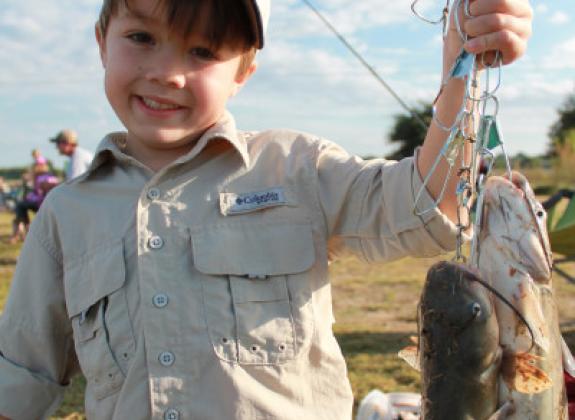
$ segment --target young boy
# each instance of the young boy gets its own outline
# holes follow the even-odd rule
[[[0,413],[16,420],[41,418],[54,410],[71,376],[81,371],[87,379],[85,404],[88,419],[350,419],[352,396],[342,355],[332,332],[333,319],[327,266],[328,256],[347,248],[367,261],[415,255],[434,255],[455,247],[455,196],[446,196],[439,209],[417,218],[413,213],[414,196],[446,137],[434,124],[416,158],[398,162],[362,161],[329,142],[310,135],[288,131],[238,132],[232,116],[225,111],[226,101],[240,89],[255,70],[254,51],[263,46],[269,0],[105,0],[96,30],[104,70],[107,98],[128,132],[105,136],[87,173],[52,191],[34,221],[20,257],[9,298],[0,322]],[[466,46],[472,53],[500,49],[506,64],[522,54],[530,32],[531,9],[525,0],[474,0],[465,30],[476,39]],[[460,106],[462,85],[450,82],[438,105],[439,119],[450,122]],[[462,46],[454,28],[447,37],[443,63],[448,69]],[[421,207],[429,206],[441,187],[443,174],[439,170]]]

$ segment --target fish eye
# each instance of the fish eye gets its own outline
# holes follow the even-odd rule
[[[474,316],[476,316],[480,315],[482,311],[480,303],[474,302],[472,306],[472,311]]]

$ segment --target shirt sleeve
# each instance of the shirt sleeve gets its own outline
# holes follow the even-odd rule
[[[66,311],[62,279],[62,267],[56,252],[46,244],[47,233],[41,230],[43,212],[41,210],[33,223],[19,257],[10,292],[0,320],[0,413],[14,420],[44,418],[58,407],[63,391],[71,376],[78,371],[70,324]]]
[[[433,256],[453,250],[457,242],[457,227],[433,205],[433,199],[424,188],[418,203],[419,212],[414,210],[416,198],[423,184],[415,164],[415,158],[407,158],[398,162],[379,159],[366,161],[356,156],[350,155],[340,147],[330,142],[322,141],[319,146],[315,162],[317,172],[318,196],[328,231],[330,255],[336,255],[344,249],[350,250],[366,261],[393,260],[407,256],[424,257]]]

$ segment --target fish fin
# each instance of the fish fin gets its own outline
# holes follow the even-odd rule
[[[408,346],[398,352],[398,356],[406,362],[413,368],[418,371],[421,371],[421,367],[419,359],[419,354],[418,347],[414,346]]]
[[[498,408],[496,412],[495,412],[490,416],[488,420],[505,420],[511,415],[515,413],[515,404],[513,400],[510,400],[505,402],[502,406]]]
[[[533,341],[544,353],[548,353],[550,349],[551,344],[548,335],[548,328],[545,322],[545,319],[542,315],[540,319],[538,319],[537,316],[532,316],[533,312],[526,312],[531,315],[524,316],[530,326],[533,334]]]
[[[550,341],[548,338],[541,334],[541,335],[537,337],[537,333],[536,335],[535,344],[538,345],[541,350],[546,353],[549,352],[551,344],[550,345]]]
[[[502,376],[506,384],[509,388],[521,393],[530,394],[535,394],[540,393],[548,389],[552,386],[552,381],[548,375],[540,368],[535,365],[538,361],[544,360],[543,357],[528,353],[520,353],[512,355],[505,355],[502,367]]]
[[[515,305],[517,310],[524,317],[523,321],[528,325],[523,325],[520,332],[513,332],[517,335],[513,341],[517,340],[518,336],[523,336],[531,341],[532,340],[544,353],[548,353],[551,345],[549,337],[550,335],[546,317],[541,306],[540,296],[540,290],[535,284],[533,279],[528,275],[520,271],[515,276],[522,276],[521,281],[517,283],[515,291],[519,297]],[[516,325],[514,323],[509,325]]]

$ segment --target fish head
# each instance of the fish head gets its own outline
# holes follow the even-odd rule
[[[462,326],[471,318],[483,318],[489,315],[491,304],[489,292],[475,281],[479,277],[472,268],[453,262],[441,261],[433,266],[428,272],[428,276],[420,304],[420,311],[430,310],[439,314],[455,327]]]
[[[465,352],[465,360],[474,360],[476,365],[482,364],[486,354],[493,354],[499,343],[498,329],[493,306],[492,297],[489,291],[481,284],[478,273],[469,267],[452,262],[443,261],[434,265],[429,271],[420,302],[419,317],[423,340],[435,342],[437,347],[455,346]]]
[[[547,215],[543,207],[537,200],[526,178],[518,172],[513,172],[511,180],[505,177],[495,176],[488,178],[484,190],[482,218],[479,235],[480,241],[490,236],[499,252],[502,252],[514,267],[526,272],[536,281],[540,283],[548,283],[551,277],[552,261],[552,256],[546,224]]]

